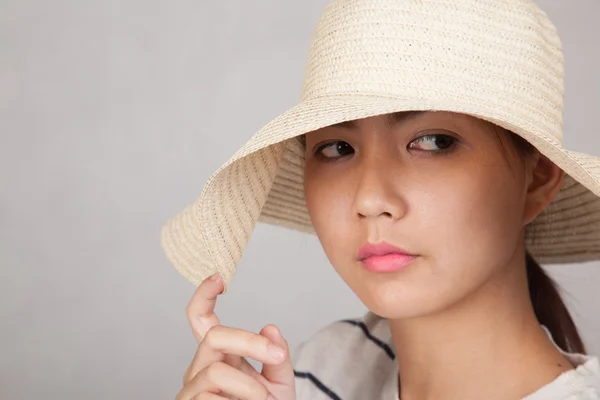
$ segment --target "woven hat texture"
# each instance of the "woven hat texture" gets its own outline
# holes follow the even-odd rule
[[[526,229],[526,247],[540,263],[572,263],[600,259],[600,158],[566,149],[562,146],[564,63],[561,41],[556,29],[545,13],[531,0],[333,0],[325,8],[317,24],[311,41],[299,103],[274,119],[257,132],[221,167],[212,175],[197,199],[163,225],[161,242],[168,259],[183,276],[196,285],[215,272],[219,272],[228,287],[255,224],[259,221],[315,234],[304,202],[303,183],[304,151],[296,136],[336,123],[388,113],[415,110],[440,110],[468,114],[501,126],[523,137],[566,172],[563,187],[554,201]]]

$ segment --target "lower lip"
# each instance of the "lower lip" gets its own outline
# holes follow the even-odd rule
[[[394,272],[401,270],[410,264],[417,256],[397,253],[388,254],[379,256],[372,256],[366,259],[362,260],[362,263],[365,268],[370,271],[379,273]]]

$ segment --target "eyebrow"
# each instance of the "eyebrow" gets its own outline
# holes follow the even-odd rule
[[[428,111],[405,111],[401,112],[397,112],[386,114],[386,123],[389,128],[393,128],[402,122],[418,117],[426,113]],[[356,129],[357,125],[355,120],[350,120],[330,125],[330,127],[335,127],[349,129]]]

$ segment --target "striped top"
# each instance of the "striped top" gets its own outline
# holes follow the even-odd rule
[[[297,346],[292,353],[295,371],[297,400],[337,400],[370,399],[397,400],[399,395],[397,385],[398,369],[391,334],[387,320],[368,312],[362,319],[338,321],[327,326],[319,331],[310,339]],[[522,400],[600,400],[600,363],[598,357],[574,353],[567,353],[556,347],[573,363],[575,369],[564,372],[554,380]],[[543,327],[551,338],[549,331]]]

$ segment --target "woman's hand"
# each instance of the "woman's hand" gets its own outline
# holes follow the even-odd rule
[[[245,400],[264,400],[268,399],[287,400],[295,400],[294,372],[291,361],[288,344],[274,325],[268,325],[261,330],[259,334],[220,325],[218,317],[214,312],[217,297],[223,290],[223,283],[218,274],[200,283],[187,308],[187,316],[195,337],[199,344],[195,355],[183,378],[183,388],[177,395],[176,400],[238,399]],[[247,361],[244,357],[250,357],[263,363],[262,372],[258,373]]]

